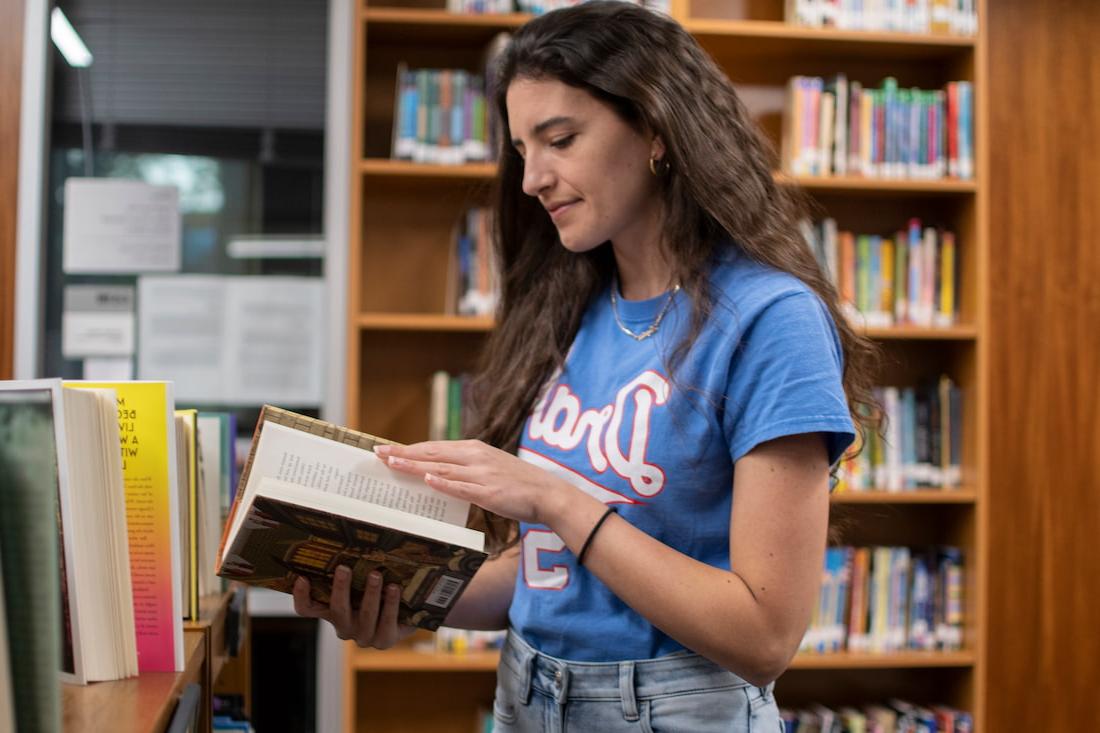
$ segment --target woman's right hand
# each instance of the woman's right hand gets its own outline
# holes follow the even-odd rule
[[[382,588],[382,575],[377,572],[370,572],[358,612],[353,610],[350,601],[350,587],[351,571],[346,567],[341,566],[335,571],[330,602],[328,606],[313,601],[310,596],[310,584],[306,578],[299,576],[295,582],[293,592],[295,613],[303,617],[323,619],[332,624],[340,640],[352,639],[361,647],[388,648],[415,631],[415,627],[397,624],[397,614],[400,603],[400,587],[394,583]]]

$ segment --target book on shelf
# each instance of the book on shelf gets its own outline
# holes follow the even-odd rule
[[[839,465],[835,492],[856,492],[876,490],[892,492],[902,492],[926,489],[958,489],[961,483],[962,421],[962,391],[948,375],[942,375],[936,382],[916,387],[881,387],[874,390],[875,397],[883,409],[887,427],[885,435],[869,434],[864,442],[853,447]]]
[[[170,672],[183,670],[183,614],[181,530],[174,393],[170,382],[142,381],[91,382],[65,382],[65,388],[114,391],[116,395],[116,412],[126,504],[126,528],[139,672]]]
[[[5,609],[5,595],[3,577],[3,551],[0,547],[0,733],[15,733],[15,706],[12,690],[12,669],[9,649],[7,615]]]
[[[470,504],[445,495],[417,480],[391,471],[372,451],[376,445],[390,441],[265,404],[262,409],[218,555],[217,571],[222,577],[291,594],[297,576],[309,579],[313,600],[328,604],[335,570],[344,565],[351,571],[351,601],[357,607],[371,571],[381,572],[384,583],[401,585],[399,622],[435,631],[486,557],[483,533],[466,527]]]
[[[469,162],[485,161],[489,158],[488,137],[488,116],[484,77],[461,69],[410,69],[402,62],[398,67],[391,157],[420,163],[458,165]]]
[[[891,653],[909,650],[928,651],[954,651],[961,648],[964,617],[962,602],[963,562],[961,550],[954,547],[939,547],[922,550],[891,546],[857,547],[840,546],[826,548],[821,587],[809,626],[800,644],[799,652],[815,654],[851,652]]]
[[[499,296],[499,273],[489,231],[491,211],[483,207],[472,207],[463,213],[453,228],[445,291],[445,312],[450,315],[485,316],[494,314]]]
[[[128,548],[124,540],[127,531],[126,502],[122,476],[116,398],[113,390],[82,390],[65,387],[58,378],[0,383],[0,397],[15,402],[35,394],[49,406],[57,470],[49,477],[58,508],[56,515],[59,550],[62,623],[61,681],[77,684],[124,678],[138,674],[137,646]]]
[[[0,514],[0,554],[8,659],[15,731],[58,731],[62,725],[58,664],[62,658],[61,578],[58,521],[58,439],[55,416],[61,398],[56,385],[45,386],[40,382],[6,383],[0,394]]]
[[[971,36],[976,34],[978,24],[975,0],[910,0],[906,2],[886,0],[786,0],[784,18],[790,24],[819,28],[835,28],[845,30],[882,31],[917,34],[941,34]]]
[[[847,705],[834,709],[817,703],[800,709],[780,708],[780,718],[785,733],[881,733],[972,733],[972,718],[970,713],[943,705],[924,706],[897,699],[891,699],[884,703],[873,703],[858,707]]]
[[[912,325],[931,328],[947,328],[958,322],[958,247],[954,233],[932,227],[924,227],[918,218],[910,219],[905,229],[900,229],[891,235],[858,234],[838,229],[835,219],[827,218],[816,224],[803,223],[803,235],[839,295],[842,308],[855,325],[877,327]]]
[[[873,88],[839,73],[833,77],[795,76],[789,79],[782,123],[781,164],[784,172],[791,175],[826,177],[843,175],[890,179],[935,180],[947,178],[969,180],[974,178],[973,120],[973,83],[966,81],[949,81],[943,89],[930,90],[901,87],[894,77],[886,77],[879,88]]]

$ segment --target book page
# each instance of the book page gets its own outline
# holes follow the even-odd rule
[[[263,426],[258,449],[249,475],[247,491],[251,494],[262,477],[269,477],[456,525],[465,526],[470,503],[449,497],[431,488],[421,481],[392,471],[373,453],[266,421]]]

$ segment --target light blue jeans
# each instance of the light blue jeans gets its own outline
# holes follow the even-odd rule
[[[682,652],[656,659],[605,663],[570,662],[538,653],[511,630],[501,654],[494,705],[494,733],[614,733],[625,732],[662,733],[781,733],[783,729],[772,690],[773,686],[756,687],[697,654]]]

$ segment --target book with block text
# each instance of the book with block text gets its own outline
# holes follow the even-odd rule
[[[351,603],[358,606],[370,571],[381,571],[384,583],[397,583],[402,589],[398,618],[400,623],[436,630],[486,557],[483,533],[465,527],[470,504],[439,493],[422,482],[391,471],[373,452],[374,445],[391,442],[268,405],[263,406],[218,553],[217,572],[222,577],[289,593],[297,576],[309,579],[315,602],[328,604],[335,570],[343,564],[351,570]]]

